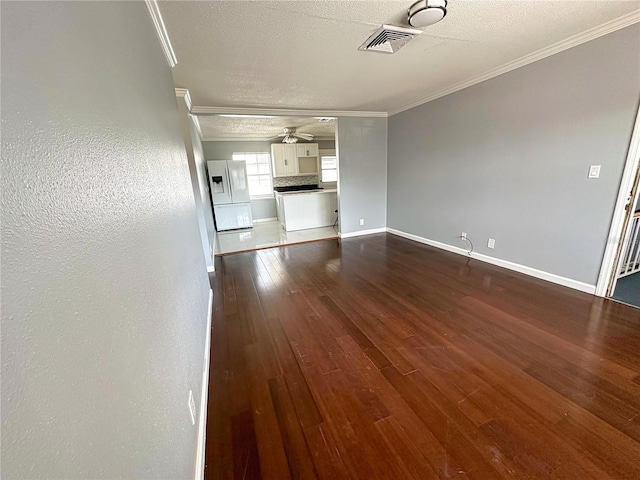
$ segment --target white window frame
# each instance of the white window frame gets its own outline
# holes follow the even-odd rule
[[[269,171],[268,176],[269,178],[271,192],[269,194],[253,195],[250,194],[250,199],[272,198],[274,197],[273,186],[273,179],[272,164],[270,152],[233,152],[232,157],[234,161],[246,160],[247,155],[265,155],[269,158],[267,163]],[[265,173],[257,174],[249,174],[247,170],[247,177],[263,176],[264,177],[268,175]],[[244,156],[245,158],[236,158],[236,156]]]
[[[336,153],[336,149],[321,149],[318,153],[318,179],[321,187],[333,187],[333,188],[337,187],[337,181],[333,182],[322,182],[322,156],[336,156],[336,174],[338,174],[338,168],[339,160]]]

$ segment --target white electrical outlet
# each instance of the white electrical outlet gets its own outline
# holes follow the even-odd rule
[[[467,233],[465,232],[461,232],[460,238],[461,237],[462,239],[466,239],[467,237]]]
[[[491,238],[489,238],[488,241],[488,248],[493,249],[495,248],[495,239]]]
[[[365,224],[365,222],[364,218],[361,218],[359,221],[359,223],[361,226]]]
[[[189,390],[189,397],[188,404],[191,417],[192,426],[193,425],[195,425],[196,419],[196,408],[192,390]]]
[[[599,178],[601,167],[601,165],[591,165],[589,169],[588,178],[592,179],[596,179]]]

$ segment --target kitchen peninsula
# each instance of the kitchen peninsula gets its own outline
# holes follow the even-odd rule
[[[336,220],[337,198],[337,189],[320,189],[316,184],[291,187],[275,187],[278,220],[285,231],[291,231],[332,226]]]

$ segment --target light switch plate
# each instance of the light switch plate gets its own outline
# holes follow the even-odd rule
[[[593,179],[599,178],[601,167],[601,165],[591,165],[589,169],[589,171],[588,178]]]

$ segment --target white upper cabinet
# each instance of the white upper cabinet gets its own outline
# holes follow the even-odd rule
[[[273,176],[277,177],[318,174],[319,170],[318,165],[318,144],[289,144],[277,143],[271,145],[271,150],[273,165]]]
[[[273,177],[292,176],[298,175],[298,167],[296,145],[278,143],[280,144],[271,144],[271,150],[273,165]]]
[[[318,144],[296,144],[297,154],[298,157],[318,157]]]

